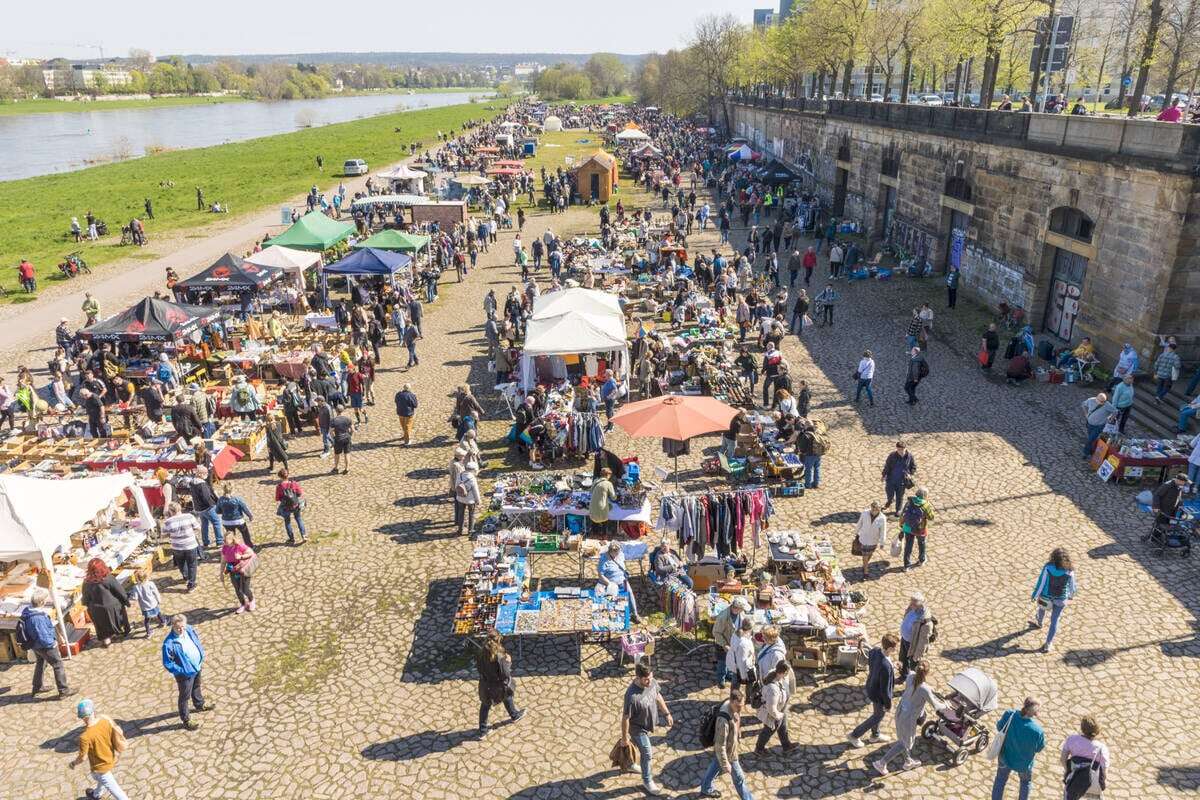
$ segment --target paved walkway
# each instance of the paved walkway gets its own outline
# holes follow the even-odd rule
[[[517,660],[518,701],[530,714],[481,741],[474,739],[477,705],[473,671],[448,628],[471,544],[454,535],[444,475],[449,458],[448,394],[457,383],[485,384],[481,299],[490,286],[502,294],[514,280],[507,234],[465,284],[448,284],[427,318],[419,368],[404,372],[398,347],[387,347],[371,421],[357,436],[350,476],[329,476],[314,436],[292,442],[293,471],[305,486],[314,541],[302,548],[283,548],[263,462],[242,465],[234,484],[255,511],[254,536],[266,545],[258,574],[259,612],[234,616],[232,595],[212,562],[202,566],[199,590],[182,595],[174,572],[159,570],[166,613],[188,612],[209,651],[204,684],[216,706],[197,733],[183,732],[174,716],[174,684],[158,663],[159,636],[87,651],[68,665],[73,683],[125,726],[131,745],[117,772],[131,797],[246,798],[630,798],[640,796],[636,778],[608,769],[607,754],[618,735],[620,699],[631,677],[597,647],[574,648],[558,637],[530,640]],[[1036,769],[1036,800],[1061,798],[1054,752],[1084,712],[1097,715],[1115,759],[1107,797],[1123,800],[1195,796],[1200,770],[1191,724],[1200,710],[1194,689],[1197,657],[1195,563],[1153,557],[1137,539],[1148,521],[1134,512],[1128,490],[1099,484],[1077,458],[1081,430],[1065,387],[1010,388],[982,377],[964,354],[935,342],[921,404],[912,409],[902,401],[902,322],[914,297],[940,298],[936,282],[846,286],[836,326],[786,341],[785,355],[814,389],[814,413],[829,421],[834,448],[823,463],[823,487],[799,499],[780,500],[778,527],[827,530],[847,557],[853,521],[861,507],[882,495],[879,467],[898,435],[908,439],[939,515],[931,532],[931,564],[906,574],[894,570],[868,583],[869,625],[876,636],[897,627],[908,592],[923,589],[941,623],[932,681],[941,688],[956,669],[976,665],[997,678],[1005,708],[1031,694],[1042,697],[1049,748]],[[800,748],[788,757],[742,758],[756,796],[954,800],[986,796],[992,768],[981,756],[950,769],[943,752],[918,745],[922,768],[879,781],[868,774],[862,758],[874,750],[847,752],[842,738],[864,714],[860,677],[813,679],[802,672],[790,724]],[[2,786],[13,797],[69,797],[81,795],[85,776],[66,769],[79,727],[66,703],[27,701],[31,667],[0,670],[0,761],[9,765]],[[708,757],[697,749],[698,715],[720,696],[711,679],[711,650],[688,656],[664,643],[656,660],[677,724],[655,736],[655,770],[666,789],[692,798]],[[1081,592],[1066,614],[1054,654],[1036,654],[1040,638],[1025,628],[1031,586],[1049,550],[1067,546],[1077,562]],[[403,381],[411,381],[420,399],[416,447],[399,448],[389,399]],[[879,359],[877,406],[856,408],[846,399],[858,355],[869,346]],[[595,215],[577,209],[566,216],[531,215],[525,239],[550,225],[560,233],[595,230]],[[493,465],[503,462],[506,415],[492,402],[481,435]],[[611,441],[618,452],[639,453],[647,469],[667,463],[655,442],[632,442],[617,431]],[[568,576],[572,565],[542,560],[544,574]],[[681,462],[694,483],[702,452]]]

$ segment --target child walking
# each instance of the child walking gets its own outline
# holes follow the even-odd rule
[[[150,568],[143,567],[135,572],[135,583],[131,592],[141,611],[145,628],[145,638],[149,638],[151,619],[157,620],[158,627],[165,627],[165,620],[161,610],[161,597],[156,584],[152,579]]]

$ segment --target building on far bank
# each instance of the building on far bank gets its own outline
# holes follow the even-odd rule
[[[130,85],[133,79],[130,70],[124,65],[111,62],[85,62],[66,65],[57,63],[42,70],[43,81],[48,92],[83,91],[126,86]]]
[[[776,24],[778,18],[775,9],[767,8],[753,10],[753,25],[756,29],[767,28]]]

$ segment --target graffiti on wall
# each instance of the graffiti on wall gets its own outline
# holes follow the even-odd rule
[[[1024,268],[1005,261],[991,254],[983,248],[967,242],[962,254],[961,275],[963,286],[977,298],[996,307],[1002,302],[1018,308],[1025,308]]]
[[[898,250],[898,255],[903,259],[911,258],[915,259],[920,263],[930,264],[935,250],[936,234],[920,226],[895,216],[891,222],[889,230],[885,232],[885,240]]]

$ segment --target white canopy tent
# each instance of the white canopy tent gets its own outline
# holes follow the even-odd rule
[[[319,252],[306,251],[277,245],[272,245],[243,259],[244,262],[261,266],[278,268],[283,270],[300,291],[305,291],[304,273],[308,270],[320,266],[322,258]]]
[[[543,130],[547,132],[559,132],[563,130],[563,124],[561,118],[555,115],[548,115],[543,122]]]
[[[394,192],[422,195],[425,193],[424,180],[429,175],[425,172],[411,168],[406,165],[400,165],[392,169],[376,174],[377,177],[389,182]]]
[[[71,480],[59,480],[34,478],[17,475],[0,475],[0,561],[23,561],[33,563],[50,571],[50,589],[55,608],[59,610],[59,624],[64,642],[69,642],[54,577],[52,557],[57,550],[69,547],[72,535],[91,520],[127,489],[131,491],[137,505],[140,522],[145,531],[152,529],[154,524],[149,505],[142,490],[128,472]]]
[[[583,289],[570,289],[539,297],[535,303],[533,315],[527,325],[525,344],[520,363],[521,387],[527,391],[537,382],[537,358],[549,358],[549,368],[555,377],[566,377],[566,368],[563,356],[614,353],[615,357],[609,366],[618,374],[623,373],[629,358],[624,316],[615,297],[602,292]]]
[[[628,128],[616,134],[615,139],[622,142],[629,142],[649,140],[651,137],[640,129],[634,128]]]

